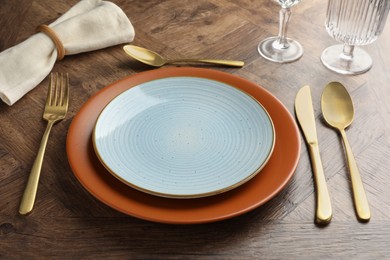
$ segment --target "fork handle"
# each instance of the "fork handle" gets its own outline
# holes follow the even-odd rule
[[[35,200],[39,181],[44,155],[48,139],[51,129],[55,121],[48,121],[46,129],[43,135],[38,153],[31,170],[26,187],[24,192],[19,210],[19,213],[23,215],[29,214],[32,210],[34,205]]]

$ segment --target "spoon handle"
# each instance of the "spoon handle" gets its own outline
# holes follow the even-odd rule
[[[330,198],[328,190],[321,160],[320,155],[319,148],[317,143],[310,143],[309,146],[309,151],[311,158],[314,176],[317,195],[316,222],[318,224],[323,224],[323,225],[327,224],[331,221],[332,215],[332,211]]]
[[[193,63],[191,62],[198,63],[204,63],[222,65],[227,66],[238,67],[242,67],[245,65],[244,61],[226,60],[208,59],[178,59],[174,60],[171,60],[166,63],[175,63],[184,62]]]
[[[371,216],[370,210],[368,202],[363,184],[360,175],[357,165],[346,135],[345,130],[340,130],[341,135],[344,143],[348,165],[350,173],[352,186],[353,196],[355,204],[355,207],[358,219],[365,222],[369,221]]]

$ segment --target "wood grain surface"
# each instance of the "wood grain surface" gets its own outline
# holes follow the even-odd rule
[[[390,216],[390,27],[389,20],[382,35],[375,43],[364,47],[374,59],[374,66],[368,73],[358,76],[341,76],[327,70],[321,63],[319,58],[323,49],[335,43],[324,29],[326,1],[316,0],[304,0],[294,8],[288,34],[302,43],[305,53],[299,61],[288,64],[278,64],[266,61],[257,54],[257,44],[266,37],[277,34],[279,6],[271,0],[147,0],[113,0],[128,16],[135,27],[136,35],[134,44],[150,48],[171,58],[202,57],[245,60],[246,66],[240,69],[217,67],[212,68],[241,76],[263,86],[283,102],[294,115],[294,99],[298,89],[305,85],[311,86],[322,160],[335,215],[329,226],[319,227],[314,224],[315,194],[309,156],[303,141],[300,162],[293,178],[285,189],[265,205],[244,215],[221,222],[198,225],[168,225],[149,222],[122,214],[104,205],[88,193],[74,177],[68,163],[65,150],[67,130],[73,118],[87,100],[99,90],[119,79],[151,68],[139,64],[125,55],[120,45],[97,51],[66,57],[54,66],[54,71],[66,71],[70,73],[71,93],[70,109],[67,118],[55,126],[49,139],[34,211],[30,216],[19,216],[18,211],[19,203],[45,127],[45,121],[41,119],[49,80],[45,80],[11,107],[1,102],[0,110],[0,259],[83,259],[339,259],[390,259]],[[339,81],[345,84],[354,101],[356,118],[347,133],[360,170],[372,212],[370,223],[359,223],[354,212],[349,177],[340,136],[326,125],[320,111],[320,97],[325,84],[330,81]],[[0,0],[0,52],[19,43],[34,33],[36,25],[52,21],[69,9],[78,0]]]

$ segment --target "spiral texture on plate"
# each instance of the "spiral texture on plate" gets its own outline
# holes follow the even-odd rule
[[[112,100],[101,113],[95,126],[93,139],[96,152],[100,160],[113,175],[133,187],[149,193],[165,197],[184,198],[203,197],[223,192],[238,186],[256,175],[268,160],[273,150],[275,138],[273,124],[267,112],[257,101],[242,91],[223,83],[203,78],[189,77],[171,77],[143,83],[124,92]]]

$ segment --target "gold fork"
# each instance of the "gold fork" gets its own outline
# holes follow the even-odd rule
[[[31,212],[33,208],[36,196],[42,164],[48,139],[52,126],[57,122],[65,118],[68,109],[69,93],[69,78],[67,73],[51,73],[50,79],[50,83],[45,106],[43,117],[48,123],[45,131],[43,135],[38,153],[33,165],[22,199],[19,211],[20,214],[25,215]]]

